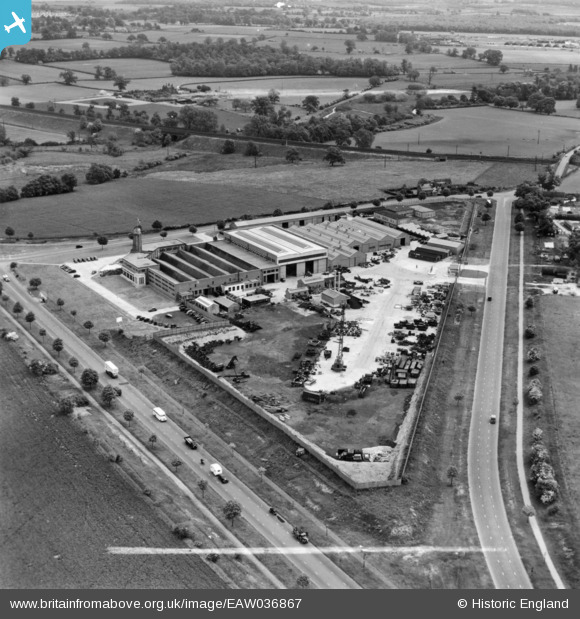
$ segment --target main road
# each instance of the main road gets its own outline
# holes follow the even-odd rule
[[[513,195],[497,195],[496,215],[483,319],[468,448],[468,475],[471,501],[475,524],[486,561],[496,588],[523,589],[532,588],[530,580],[524,567],[510,528],[502,495],[498,462],[498,438],[501,423],[500,404],[502,380],[503,347],[505,320],[512,203]],[[497,424],[490,424],[491,415],[497,415]]]
[[[225,476],[230,479],[230,484],[223,485],[209,473],[209,464],[216,461],[203,447],[194,452],[185,446],[183,439],[185,432],[171,420],[171,409],[166,410],[170,421],[164,423],[156,422],[151,410],[158,404],[148,400],[141,392],[128,383],[123,385],[122,396],[118,400],[118,406],[133,410],[140,423],[152,434],[156,434],[181,461],[192,469],[199,478],[206,478],[216,493],[224,500],[235,500],[242,506],[243,518],[289,561],[318,588],[335,589],[345,589],[360,588],[358,584],[312,544],[307,545],[311,552],[307,554],[286,554],[284,550],[303,546],[293,538],[291,525],[268,514],[268,505],[247,486],[224,469]],[[67,356],[75,356],[79,361],[81,367],[98,369],[101,383],[115,385],[123,381],[122,376],[115,380],[109,379],[103,372],[103,359],[24,290],[20,284],[12,281],[4,285],[12,301],[20,301],[25,310],[33,309],[37,324],[45,328],[50,338],[62,338]],[[204,466],[200,465],[200,457],[208,463]]]

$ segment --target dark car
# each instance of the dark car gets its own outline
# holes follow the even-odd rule
[[[79,278],[81,277],[80,274],[77,274],[73,275],[73,278]]]
[[[489,301],[492,301],[492,297],[490,296],[489,295],[487,299],[489,303]]]
[[[157,310],[158,309],[154,307],[148,310],[150,312],[156,312]]]
[[[217,477],[222,484],[226,484],[229,483],[229,480],[221,474],[218,474]]]
[[[84,247],[81,245],[76,245],[75,249],[76,247],[76,249],[80,249]]]
[[[188,435],[184,437],[184,441],[187,446],[192,450],[196,450],[198,447],[197,443]]]

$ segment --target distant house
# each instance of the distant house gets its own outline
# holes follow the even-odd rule
[[[427,207],[421,205],[417,205],[412,207],[413,209],[413,213],[414,217],[421,219],[427,219],[435,216],[435,211]]]
[[[228,314],[234,314],[240,310],[240,305],[235,301],[224,296],[220,296],[215,299],[215,303],[219,306],[220,311],[224,312]]]
[[[397,226],[403,223],[410,221],[413,213],[413,207],[409,205],[394,204],[375,210],[373,216],[376,220],[390,225]]]
[[[204,311],[209,314],[215,314],[219,313],[219,309],[218,304],[206,297],[201,295],[191,301],[192,305]]]

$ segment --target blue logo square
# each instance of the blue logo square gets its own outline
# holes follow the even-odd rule
[[[6,47],[14,45],[22,45],[28,43],[31,37],[32,20],[31,15],[31,0],[0,0],[0,51]]]

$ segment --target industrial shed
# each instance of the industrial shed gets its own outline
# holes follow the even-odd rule
[[[229,314],[234,314],[240,310],[240,305],[235,301],[224,296],[220,296],[215,299],[215,303],[219,306],[220,310]]]
[[[425,246],[418,246],[415,250],[411,250],[408,257],[428,261],[437,262],[450,256],[450,251],[442,249],[434,248],[428,248]]]
[[[449,250],[452,254],[456,255],[461,252],[464,246],[462,242],[458,241],[454,241],[447,239],[441,239],[432,237],[424,247],[429,248],[433,248]]]
[[[346,306],[348,300],[348,296],[341,293],[333,289],[327,289],[322,292],[321,297],[321,301],[331,307],[336,308]]]

